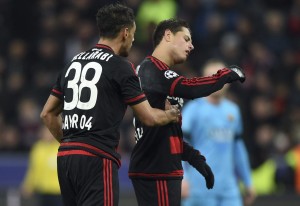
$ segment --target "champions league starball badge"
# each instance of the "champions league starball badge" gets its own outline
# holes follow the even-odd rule
[[[171,70],[167,70],[167,72],[166,70],[164,74],[167,79],[169,79],[174,78],[179,76],[177,73]]]

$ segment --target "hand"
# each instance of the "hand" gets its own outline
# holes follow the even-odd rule
[[[169,101],[166,98],[165,105],[165,111],[168,118],[169,119],[173,120],[172,122],[174,123],[178,123],[180,120],[181,113],[179,109],[178,105],[171,105]]]
[[[235,65],[231,65],[230,67],[229,65],[229,69],[234,72],[238,75],[238,79],[242,84],[246,79],[245,75],[244,73],[242,69],[242,68],[239,67]]]
[[[248,188],[246,188],[245,191],[244,198],[244,202],[246,206],[250,206],[255,201],[256,197],[256,193],[254,189],[255,188],[250,187]]]
[[[202,176],[204,176],[206,183],[207,190],[208,189],[212,189],[214,185],[214,175],[211,169],[207,163],[205,157],[201,155],[198,155],[193,161],[192,159],[191,165],[195,167],[200,174],[201,172]]]
[[[182,191],[181,194],[181,198],[183,199],[188,197],[190,192],[189,191],[189,182],[187,180],[183,179],[182,181],[181,190]]]
[[[165,110],[167,110],[171,109],[171,105],[172,106],[169,100],[167,98],[165,101]]]
[[[197,170],[204,176],[206,183],[207,190],[208,189],[212,189],[214,185],[214,175],[211,169],[207,163],[205,161],[203,165],[200,169],[201,170]]]

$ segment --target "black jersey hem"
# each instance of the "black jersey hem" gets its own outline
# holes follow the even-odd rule
[[[169,173],[152,173],[134,172],[129,172],[128,174],[131,179],[137,178],[144,179],[182,179],[183,177],[183,170],[176,170]]]
[[[146,176],[148,177],[142,176],[129,176],[130,179],[142,179],[157,180],[174,180],[174,179],[178,180],[183,179],[183,176]]]
[[[118,159],[111,154],[97,147],[85,143],[73,141],[64,141],[60,144],[59,151],[65,151],[77,149],[83,150],[98,156],[106,158],[111,160],[117,163],[118,167],[122,166],[121,165],[121,163],[120,159]]]

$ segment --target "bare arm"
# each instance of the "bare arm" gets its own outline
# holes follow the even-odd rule
[[[180,112],[178,108],[176,107],[171,107],[165,111],[160,109],[152,108],[147,100],[132,106],[132,108],[135,114],[139,120],[147,126],[160,126],[165,125],[172,122],[178,122],[179,120]]]
[[[63,108],[62,107],[63,105],[60,99],[52,95],[50,95],[40,115],[40,116],[44,123],[50,131],[53,136],[55,137],[58,142],[60,142],[63,135],[62,128],[62,119],[60,115],[60,112],[61,114]]]

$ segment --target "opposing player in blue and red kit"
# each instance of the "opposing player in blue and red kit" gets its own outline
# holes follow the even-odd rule
[[[183,175],[182,160],[187,161],[201,173],[206,178],[206,185],[208,189],[212,189],[214,182],[214,177],[210,167],[206,164],[205,157],[200,152],[184,142],[180,123],[171,123],[164,126],[151,128],[141,122],[139,118],[135,118],[134,123],[136,134],[136,144],[132,152],[129,170],[129,176],[132,181],[139,206],[176,206],[180,205],[181,199],[181,183]],[[156,28],[153,36],[154,44],[154,50],[151,56],[146,57],[145,59],[137,68],[138,75],[140,79],[142,87],[152,107],[163,109],[167,97],[172,104],[178,104],[182,106],[183,102],[183,98],[191,99],[206,96],[222,88],[226,83],[230,83],[238,80],[243,82],[245,77],[241,69],[235,66],[221,69],[214,75],[206,77],[200,77],[188,78],[179,75],[169,67],[185,61],[190,53],[194,48],[192,42],[190,31],[187,23],[182,20],[170,19],[161,22]]]
[[[180,113],[178,108],[171,108],[165,111],[157,109],[151,107],[140,87],[140,83],[130,62],[122,58],[127,56],[133,41],[136,28],[134,18],[133,11],[129,8],[120,4],[111,4],[99,9],[97,16],[97,24],[100,34],[99,42],[94,47],[75,56],[61,73],[42,111],[41,116],[44,122],[56,139],[61,142],[58,153],[58,176],[62,195],[65,206],[90,206],[94,205],[111,206],[117,206],[119,194],[118,169],[121,163],[120,156],[117,151],[120,136],[119,127],[128,105],[130,105],[139,119],[147,126],[159,126],[178,121]]]

